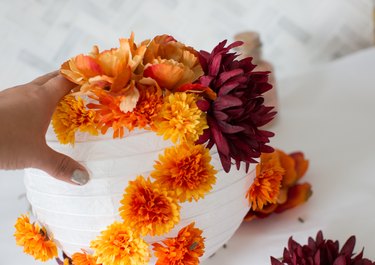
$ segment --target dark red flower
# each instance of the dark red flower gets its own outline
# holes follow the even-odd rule
[[[339,241],[324,240],[322,231],[319,231],[315,240],[310,237],[307,245],[302,246],[290,237],[288,243],[288,248],[284,249],[283,257],[281,261],[271,256],[271,264],[274,265],[346,265],[375,265],[375,263],[367,259],[363,258],[363,250],[355,256],[353,252],[356,240],[355,236],[351,236],[346,242],[343,247],[339,250]]]
[[[240,163],[245,161],[247,170],[249,164],[258,162],[253,158],[258,158],[261,153],[273,152],[272,148],[266,145],[274,134],[271,132],[260,129],[274,118],[276,112],[272,111],[273,107],[265,107],[262,94],[272,88],[268,81],[268,76],[269,72],[257,72],[253,71],[255,67],[252,63],[252,58],[249,57],[241,60],[237,60],[238,54],[228,52],[233,48],[242,45],[242,42],[235,42],[225,48],[226,40],[217,45],[211,53],[204,51],[200,51],[199,57],[204,73],[197,82],[200,85],[211,88],[218,96],[215,100],[207,98],[198,104],[202,111],[207,111],[207,120],[209,127],[197,142],[201,144],[208,141],[207,147],[210,148],[214,145],[216,145],[224,170],[228,173],[234,159],[238,170],[240,167]]]

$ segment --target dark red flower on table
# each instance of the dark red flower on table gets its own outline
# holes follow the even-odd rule
[[[257,72],[253,71],[255,67],[252,63],[252,58],[246,58],[241,60],[237,60],[237,54],[229,52],[232,48],[242,45],[242,42],[235,42],[226,47],[226,40],[217,45],[211,53],[204,51],[200,52],[199,57],[204,73],[197,82],[204,87],[208,87],[214,91],[217,96],[215,100],[208,98],[197,103],[198,107],[203,111],[207,111],[207,122],[209,127],[197,142],[201,144],[208,141],[207,147],[210,148],[214,145],[216,145],[224,170],[228,173],[234,159],[238,170],[240,167],[240,163],[245,161],[247,170],[249,164],[258,162],[253,158],[258,158],[262,152],[265,153],[274,151],[267,143],[274,133],[260,129],[274,118],[276,112],[272,111],[273,107],[268,107],[264,105],[264,101],[262,94],[272,88],[268,81],[268,76],[269,72]]]
[[[359,254],[355,255],[353,252],[356,240],[355,236],[351,236],[346,242],[343,247],[339,251],[339,241],[325,240],[321,231],[319,231],[315,240],[310,237],[307,245],[301,245],[295,241],[290,236],[288,243],[288,247],[284,249],[283,257],[279,260],[271,256],[271,264],[274,265],[374,265],[375,263],[363,257],[363,249]]]

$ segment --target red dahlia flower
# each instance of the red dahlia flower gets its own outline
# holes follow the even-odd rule
[[[355,236],[351,236],[339,251],[339,241],[325,240],[321,231],[319,231],[315,240],[310,237],[307,245],[302,246],[291,238],[288,240],[288,248],[284,249],[283,257],[281,261],[271,256],[271,265],[283,265],[285,264],[290,265],[375,265],[375,263],[367,259],[363,258],[363,250],[355,256],[353,252],[355,244]]]
[[[268,81],[268,76],[269,72],[254,72],[255,65],[252,64],[252,58],[250,57],[241,60],[237,60],[238,55],[235,53],[229,53],[230,49],[242,45],[242,42],[235,42],[225,48],[226,40],[217,45],[211,53],[204,51],[200,51],[200,60],[204,73],[197,82],[200,85],[211,88],[218,96],[215,100],[208,98],[197,103],[202,111],[207,111],[207,122],[209,127],[197,142],[201,144],[208,141],[207,147],[210,148],[215,144],[217,148],[224,170],[229,173],[232,163],[232,158],[235,162],[238,170],[240,167],[240,162],[245,162],[247,171],[250,163],[254,163],[258,162],[253,158],[258,158],[262,152],[266,153],[274,151],[271,147],[266,145],[274,134],[268,131],[259,129],[273,119],[276,112],[272,111],[273,107],[265,106],[262,94],[272,88]]]

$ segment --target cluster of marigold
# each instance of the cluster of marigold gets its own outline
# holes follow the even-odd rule
[[[208,149],[201,145],[191,145],[185,142],[177,146],[173,146],[164,150],[154,165],[154,169],[150,174],[153,180],[139,176],[126,187],[119,211],[124,222],[114,222],[94,240],[90,243],[90,250],[84,250],[80,253],[74,253],[71,258],[67,258],[60,264],[87,265],[97,265],[147,264],[151,256],[148,243],[142,237],[147,236],[161,236],[171,231],[180,221],[180,203],[201,199],[210,191],[216,180],[216,171],[210,163],[211,159]],[[204,239],[201,231],[193,223],[181,229],[175,238],[169,238],[153,244],[154,255],[157,259],[156,265],[168,264],[181,264],[194,265],[199,264],[199,259],[204,253]],[[45,229],[40,227],[36,224],[31,224],[28,216],[22,216],[17,220],[15,237],[18,244],[24,247],[24,251],[38,260],[44,261],[57,256],[56,244],[49,238]]]
[[[85,132],[94,135],[105,134],[109,129],[113,131],[113,137],[124,137],[126,132],[136,128],[151,130],[176,144],[166,149],[156,162],[150,175],[153,180],[139,176],[126,187],[120,210],[123,221],[112,224],[96,239],[91,242],[91,253],[84,251],[64,260],[63,264],[146,264],[150,258],[149,247],[142,237],[148,235],[162,235],[169,232],[179,221],[179,203],[201,199],[214,186],[216,172],[211,164],[209,149],[216,146],[224,171],[229,172],[233,161],[237,168],[243,163],[247,166],[261,156],[261,162],[257,168],[257,177],[247,193],[252,207],[247,218],[261,217],[279,209],[292,207],[308,199],[310,187],[296,185],[297,180],[302,177],[307,168],[307,162],[301,153],[288,157],[266,145],[273,134],[260,128],[272,120],[275,114],[270,107],[265,106],[262,94],[270,89],[267,72],[254,72],[255,65],[251,64],[251,58],[237,60],[237,54],[229,51],[242,43],[236,42],[226,47],[226,41],[221,42],[209,53],[204,51],[198,52],[167,35],[162,35],[135,45],[133,35],[128,39],[121,39],[119,48],[99,52],[96,45],[89,55],[79,55],[62,64],[61,73],[71,81],[77,84],[77,88],[62,100],[53,116],[52,125],[60,142],[74,144],[76,132]],[[157,264],[197,264],[204,251],[204,240],[201,232],[193,223],[181,229],[176,238],[169,238],[160,243],[153,244],[154,255],[158,258]],[[43,228],[31,223],[26,215],[17,220],[15,236],[18,244],[24,247],[24,251],[42,261],[58,256],[56,246]],[[288,173],[291,168],[295,173]]]

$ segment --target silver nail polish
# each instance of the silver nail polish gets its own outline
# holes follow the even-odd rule
[[[79,185],[84,185],[89,181],[89,177],[87,173],[81,170],[78,169],[74,171],[71,178],[71,181]]]

